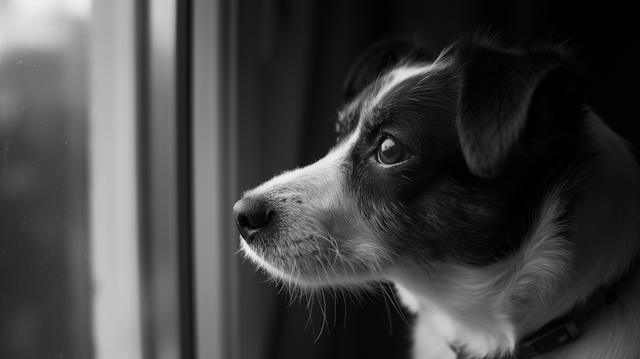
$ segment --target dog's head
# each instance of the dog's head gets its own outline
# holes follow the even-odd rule
[[[545,186],[563,173],[581,154],[576,139],[580,134],[581,105],[573,77],[562,54],[549,48],[523,52],[500,49],[486,42],[460,43],[445,50],[432,62],[419,52],[389,41],[377,46],[357,63],[346,84],[347,102],[339,112],[337,124],[338,142],[324,158],[309,166],[284,173],[246,193],[234,208],[244,254],[274,276],[303,287],[323,285],[350,286],[384,278],[389,270],[407,265],[445,263],[479,267],[502,261],[516,251],[536,214],[536,204],[543,200]]]
[[[345,85],[346,101],[337,118],[338,143],[324,158],[308,166],[286,172],[249,191],[234,206],[243,253],[276,278],[294,287],[312,289],[320,287],[361,288],[381,280],[394,281],[406,305],[416,312],[433,307],[440,333],[447,341],[479,356],[515,351],[516,341],[584,300],[599,286],[620,276],[638,253],[640,173],[628,148],[584,103],[577,78],[562,51],[550,46],[524,51],[504,49],[487,40],[461,41],[431,60],[421,51],[402,43],[383,42],[365,54],[356,64]]]

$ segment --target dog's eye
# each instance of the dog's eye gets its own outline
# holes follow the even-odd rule
[[[378,149],[378,153],[377,154],[379,162],[385,164],[390,165],[399,163],[408,159],[412,156],[407,149],[396,140],[390,137],[384,137]]]

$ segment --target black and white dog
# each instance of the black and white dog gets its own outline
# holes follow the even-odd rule
[[[500,49],[492,40],[477,40],[456,42],[432,62],[419,51],[392,40],[379,44],[359,61],[346,86],[348,100],[337,116],[338,142],[324,158],[306,167],[286,172],[249,191],[234,205],[243,254],[284,284],[310,291],[328,286],[360,291],[379,281],[393,282],[403,304],[416,314],[413,331],[414,358],[640,358],[640,267],[633,265],[640,252],[640,170],[629,147],[585,104],[578,77],[561,49],[552,46],[525,50]]]

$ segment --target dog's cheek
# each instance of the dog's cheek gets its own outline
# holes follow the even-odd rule
[[[313,218],[315,223],[310,224],[317,227],[316,237],[320,239],[324,247],[330,254],[325,257],[329,259],[336,259],[322,264],[331,267],[336,274],[359,275],[380,271],[388,263],[392,262],[392,255],[390,249],[386,246],[381,234],[366,220],[357,203],[357,198],[345,181],[347,177],[343,177],[336,189],[328,194],[324,189],[314,201],[310,199],[310,203],[323,204],[319,206],[312,206],[311,215],[305,217]]]
[[[377,237],[383,239],[387,247],[401,258],[414,262],[443,261],[474,265],[488,264],[494,262],[498,257],[492,250],[498,247],[497,239],[502,238],[496,230],[498,214],[496,203],[486,196],[481,195],[479,190],[467,185],[462,185],[450,177],[442,176],[425,179],[413,190],[413,196],[402,195],[401,190],[397,189],[394,197],[371,201],[366,206],[367,219],[378,232]]]
[[[356,199],[357,211],[363,218],[366,227],[375,232],[373,236],[393,254],[405,258],[419,257],[426,260],[437,258],[440,251],[438,238],[442,238],[441,232],[442,228],[437,224],[441,221],[437,193],[440,180],[437,173],[424,168],[420,163],[415,163],[410,167],[406,166],[391,168],[386,168],[371,160],[359,159],[357,167],[352,170],[349,189]]]

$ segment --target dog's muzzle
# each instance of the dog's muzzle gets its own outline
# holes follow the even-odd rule
[[[236,202],[233,208],[237,226],[241,235],[247,243],[251,243],[253,240],[255,235],[263,228],[267,226],[273,214],[273,210],[269,208],[267,200],[259,197],[245,197]]]

